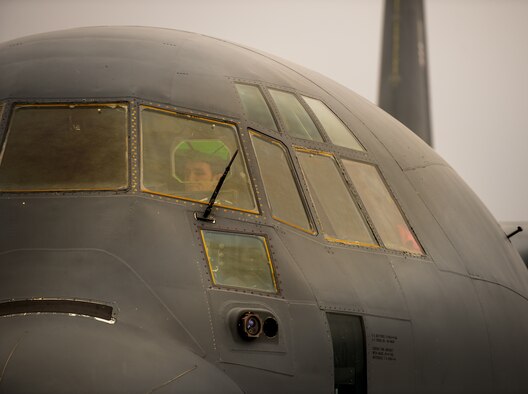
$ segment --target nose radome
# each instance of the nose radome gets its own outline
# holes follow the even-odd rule
[[[0,393],[128,393],[171,392],[191,393],[198,392],[220,392],[237,393],[241,391],[230,379],[217,368],[200,357],[179,342],[165,338],[157,338],[138,328],[118,323],[111,324],[87,317],[58,314],[8,316],[0,318],[0,364],[3,368],[3,373],[0,377]]]
[[[141,276],[123,259],[103,250],[83,249],[20,249],[0,255],[0,393],[143,393],[179,392],[183,393],[204,392],[240,392],[239,388],[218,368],[204,359],[205,353],[184,325],[183,319],[161,302],[159,297]]]
[[[124,260],[103,250],[77,249],[63,249],[49,250],[23,249],[0,255],[0,300],[12,300],[29,308],[28,304],[43,298],[43,302],[35,303],[35,310],[19,310],[18,313],[57,312],[56,308],[63,308],[60,312],[106,318],[100,314],[106,308],[111,309],[111,319],[116,321],[118,326],[127,325],[138,327],[150,332],[153,337],[165,337],[172,338],[191,347],[197,353],[201,354],[203,351],[174,312],[166,307],[155,292],[137,272]],[[49,309],[45,302],[52,303],[56,303]]]

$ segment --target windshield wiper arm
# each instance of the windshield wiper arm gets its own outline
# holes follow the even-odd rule
[[[214,223],[214,218],[209,218],[211,211],[216,200],[217,195],[218,195],[229,172],[232,164],[238,153],[238,148],[233,155],[229,163],[225,169],[223,174],[219,180],[212,195],[206,208],[202,216],[198,216],[195,212],[195,218],[198,220],[206,221]]]

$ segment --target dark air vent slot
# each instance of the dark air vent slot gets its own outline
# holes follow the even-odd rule
[[[21,314],[38,313],[58,313],[82,315],[112,321],[113,307],[106,305],[88,301],[69,300],[59,299],[34,299],[30,300],[21,300],[4,302],[0,303],[0,316],[5,316]]]

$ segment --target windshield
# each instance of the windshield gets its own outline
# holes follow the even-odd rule
[[[91,190],[114,190],[126,188],[128,183],[127,134],[127,109],[126,105],[110,104],[55,104],[51,105],[18,105],[14,107],[0,162],[0,191],[58,191]]]
[[[148,107],[143,107],[141,113],[142,153],[143,157],[142,189],[146,191],[207,204],[218,182],[235,151],[240,148],[236,128],[229,124],[181,115]],[[258,212],[243,154],[238,154],[233,163],[230,171],[216,200],[216,205],[253,212]]]

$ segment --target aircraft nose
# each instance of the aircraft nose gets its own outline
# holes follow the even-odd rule
[[[119,393],[180,392],[184,393],[199,392],[242,392],[235,384],[217,368],[203,359],[175,340],[153,336],[148,332],[132,326],[106,323],[92,318],[62,314],[41,314],[0,317],[0,393]]]
[[[240,392],[237,386],[217,367],[203,359],[205,352],[175,312],[167,307],[143,278],[126,261],[104,250],[76,250],[18,249],[0,255],[0,393],[157,393],[166,391],[187,393],[200,392]]]

